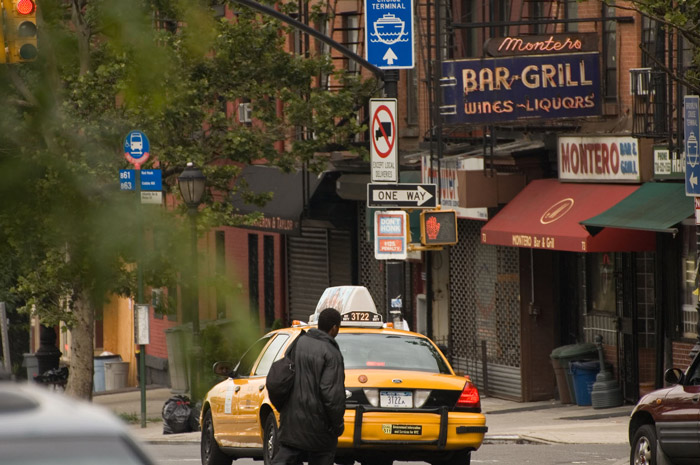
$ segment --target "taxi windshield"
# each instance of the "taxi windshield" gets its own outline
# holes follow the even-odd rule
[[[337,335],[336,340],[343,356],[345,369],[364,369],[368,368],[381,369],[420,371],[435,373],[450,374],[450,370],[436,348],[425,338],[407,335],[372,333],[348,333],[344,332]]]

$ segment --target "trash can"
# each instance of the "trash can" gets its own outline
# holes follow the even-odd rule
[[[103,354],[94,357],[93,391],[96,392],[103,392],[106,390],[105,385],[105,362],[112,361],[122,361],[121,356],[107,352],[103,352]]]
[[[189,388],[188,354],[191,350],[192,338],[192,324],[186,324],[166,329],[165,331],[168,356],[168,368],[171,386],[171,392],[182,394],[188,392]]]
[[[599,361],[571,361],[570,367],[573,378],[577,405],[582,406],[589,406],[592,404],[591,397],[592,388],[596,380],[596,375],[598,374],[600,367]]]
[[[554,369],[558,392],[560,401],[564,404],[568,404],[575,403],[571,396],[567,380],[567,372],[560,362],[561,354],[561,350],[566,346],[562,346],[554,349],[550,355],[552,362],[553,369]]]
[[[598,353],[596,345],[592,343],[577,343],[560,347],[559,356],[559,361],[566,376],[567,385],[569,389],[570,396],[572,403],[576,403],[576,397],[573,379],[570,369],[570,363],[573,361],[583,361],[598,360]]]
[[[108,391],[125,388],[127,385],[129,362],[119,361],[104,361],[105,386],[105,390]]]
[[[34,353],[23,353],[23,367],[26,367],[27,379],[32,382],[39,373],[38,368],[38,359]]]

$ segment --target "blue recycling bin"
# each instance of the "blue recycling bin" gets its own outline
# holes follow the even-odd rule
[[[596,380],[596,375],[598,374],[600,367],[599,361],[572,361],[570,364],[570,368],[573,379],[577,406],[589,406],[592,404],[591,395],[593,385]]]

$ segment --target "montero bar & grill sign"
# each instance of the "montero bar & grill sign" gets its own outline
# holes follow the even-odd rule
[[[443,103],[440,109],[446,123],[484,123],[534,119],[567,118],[600,115],[600,85],[599,52],[542,56],[519,56],[449,61],[443,63],[443,77],[440,82],[444,90]]]

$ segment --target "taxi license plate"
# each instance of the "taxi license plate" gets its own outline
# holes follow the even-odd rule
[[[380,407],[391,408],[413,408],[412,391],[380,391]]]

